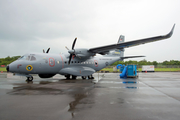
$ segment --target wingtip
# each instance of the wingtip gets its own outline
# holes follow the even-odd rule
[[[174,30],[176,24],[174,23],[173,27],[171,31],[175,31]]]
[[[175,25],[176,24],[174,24],[170,32],[169,31],[169,35],[168,33],[167,36],[169,39],[172,35],[174,31]]]

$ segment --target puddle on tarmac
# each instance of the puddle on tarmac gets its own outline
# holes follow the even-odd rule
[[[0,84],[0,88],[3,89],[13,89],[14,85],[8,85]]]
[[[106,81],[104,82],[100,80],[104,77],[102,76],[95,76],[95,79],[93,80],[85,80],[79,79],[75,80],[55,79],[55,78],[44,80],[46,79],[36,79],[35,77],[34,81],[29,81],[25,82],[21,79],[25,79],[24,78],[12,80],[8,79],[12,85],[6,85],[5,88],[11,89],[13,89],[6,94],[13,95],[67,95],[72,97],[73,99],[68,105],[62,112],[61,114],[65,116],[70,116],[73,118],[80,110],[92,108],[95,102],[95,101],[93,98],[93,94],[91,94],[91,90],[92,90],[95,88],[111,88],[118,89],[119,87],[102,86],[98,84],[96,85],[94,84],[99,82],[102,83],[110,83]],[[137,82],[122,82],[125,80],[120,80],[122,81],[113,82],[115,84],[121,84],[125,85],[128,89],[136,89],[134,85],[136,85],[139,83]],[[116,104],[114,103],[118,101],[113,101],[109,104]],[[125,102],[124,101],[120,99],[119,102],[121,103]],[[9,77],[13,77],[11,76],[9,75]],[[112,81],[110,81],[111,82],[112,84]]]

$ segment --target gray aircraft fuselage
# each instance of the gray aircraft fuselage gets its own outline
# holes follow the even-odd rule
[[[73,57],[70,64],[68,64],[68,60],[69,56],[64,54],[59,54],[41,53],[38,53],[34,54],[27,54],[23,56],[9,65],[9,71],[16,73],[27,74],[59,74],[64,75],[68,74],[78,76],[87,76],[91,75],[95,72],[100,70],[109,65],[119,60],[120,60],[120,56],[111,57],[105,56],[90,56],[90,57],[85,59],[81,59],[77,57]]]

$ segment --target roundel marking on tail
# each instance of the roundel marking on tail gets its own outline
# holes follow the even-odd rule
[[[95,67],[98,67],[98,61],[96,60],[94,60],[94,63]]]

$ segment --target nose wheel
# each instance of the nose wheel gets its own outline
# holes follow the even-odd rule
[[[31,76],[29,77],[27,77],[27,81],[33,81],[33,77]]]

